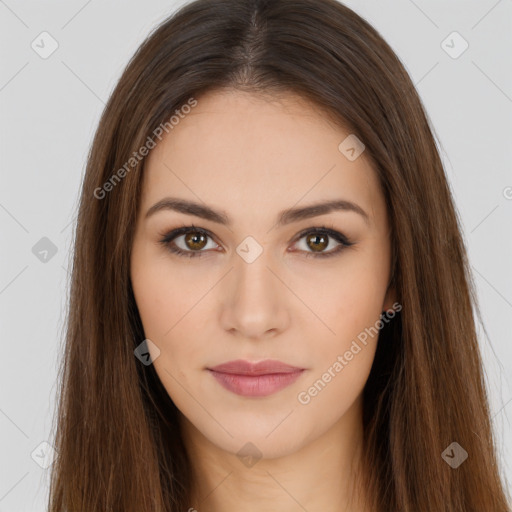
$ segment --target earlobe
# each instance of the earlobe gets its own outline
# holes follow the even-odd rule
[[[394,287],[395,286],[391,287],[388,287],[383,304],[382,308],[382,312],[384,313],[387,311],[392,310],[394,309],[393,305],[397,303],[396,296],[396,291]]]

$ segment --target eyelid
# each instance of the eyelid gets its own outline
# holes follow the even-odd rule
[[[325,258],[336,255],[344,249],[354,245],[354,242],[350,241],[347,236],[331,227],[323,226],[312,226],[301,231],[292,238],[291,242],[296,243],[308,234],[324,234],[333,239],[340,245],[337,248],[326,252],[319,252],[295,250],[293,252],[303,253],[307,257]],[[189,257],[204,257],[205,253],[208,254],[212,250],[186,251],[176,246],[172,247],[171,244],[176,238],[190,232],[196,232],[211,238],[217,245],[221,245],[216,240],[216,236],[207,229],[195,226],[191,224],[173,229],[159,234],[161,238],[159,242],[172,253],[182,256]]]
[[[171,244],[175,239],[190,232],[194,232],[202,234],[210,238],[218,245],[215,235],[208,230],[204,228],[197,227],[191,224],[172,229],[163,233],[159,233],[160,238],[159,242],[172,253],[180,255],[182,254],[191,257],[199,256],[200,257],[211,251],[185,251],[178,247],[172,247]]]
[[[325,234],[333,238],[339,242],[344,244],[348,246],[353,244],[343,233],[338,231],[332,227],[323,226],[315,226],[307,228],[301,231],[292,239],[294,243],[302,238],[306,235],[310,233],[318,233]]]

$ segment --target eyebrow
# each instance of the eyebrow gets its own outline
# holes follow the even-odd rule
[[[311,204],[303,207],[292,208],[281,211],[278,215],[276,225],[281,226],[337,211],[353,212],[359,214],[368,225],[369,223],[369,216],[361,207],[354,203],[347,200],[340,199],[330,201]],[[206,205],[192,201],[178,198],[167,197],[162,199],[149,208],[145,216],[145,219],[160,211],[169,210],[202,218],[222,225],[231,226],[231,221],[227,215],[223,212]]]

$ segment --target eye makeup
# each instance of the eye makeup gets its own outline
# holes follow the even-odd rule
[[[319,252],[303,250],[296,251],[295,249],[291,252],[301,252],[305,257],[324,258],[335,256],[341,252],[346,248],[355,245],[344,234],[333,229],[324,226],[320,227],[311,227],[301,231],[294,239],[293,243],[297,242],[308,235],[314,236],[321,240],[330,242],[331,239],[338,243],[335,248],[325,252]],[[187,234],[191,234],[213,240],[216,239],[209,230],[191,225],[180,227],[164,233],[160,234],[161,238],[158,242],[172,253],[184,257],[204,257],[204,253],[211,252],[211,249],[207,250],[196,250],[184,249],[176,245],[175,240]]]

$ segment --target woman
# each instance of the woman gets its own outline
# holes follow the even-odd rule
[[[510,510],[498,470],[472,308],[476,305],[467,259],[453,202],[429,123],[416,91],[400,61],[376,31],[350,9],[333,0],[199,0],[180,9],[144,41],[125,70],[104,111],[89,158],[78,219],[56,444],[59,456],[52,468],[50,511],[197,511],[329,510],[359,512],[485,511],[502,512]]]

